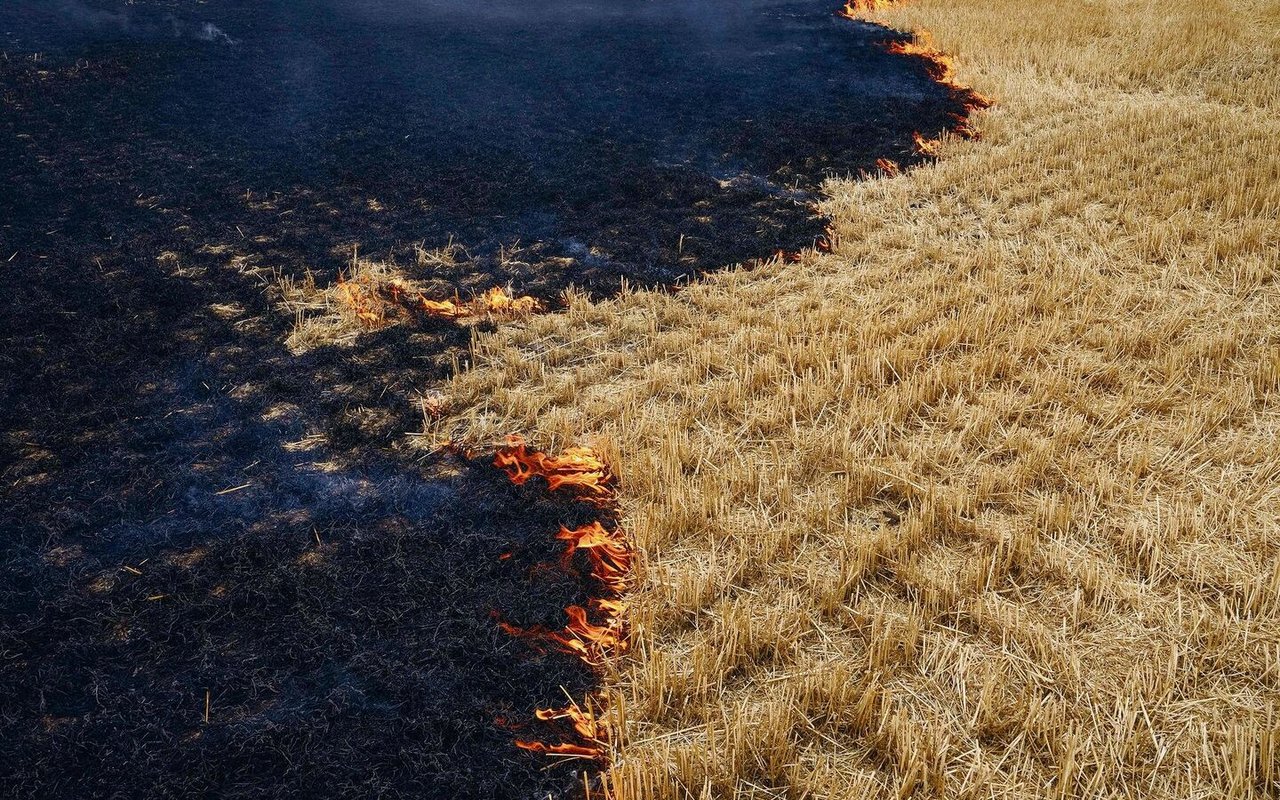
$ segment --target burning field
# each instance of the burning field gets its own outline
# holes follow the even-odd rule
[[[299,797],[759,799],[1275,797],[1280,791],[1280,190],[1280,17],[1274,4],[975,3],[785,0],[535,0],[10,0],[0,5],[0,259],[8,276],[0,322],[0,796],[22,798]]]
[[[429,432],[486,439],[507,428],[537,432],[548,442],[593,438],[619,448],[625,524],[644,566],[631,600],[632,654],[613,681],[626,712],[613,777],[621,798],[1274,798],[1280,791],[1280,421],[1280,15],[1274,3],[913,2],[850,4],[897,29],[933,32],[932,50],[954,55],[957,77],[1000,102],[980,120],[981,142],[942,141],[936,162],[897,175],[828,183],[831,251],[719,274],[675,294],[637,292],[482,336],[472,369],[447,387],[458,420],[430,421]]]
[[[610,769],[629,723],[616,684],[634,643],[632,599],[645,571],[626,528],[615,471],[628,450],[587,436],[541,451],[509,431],[465,445],[427,431],[464,420],[448,382],[471,366],[475,339],[645,289],[668,293],[736,264],[790,263],[832,243],[819,202],[826,179],[891,174],[930,160],[946,139],[973,135],[965,119],[987,101],[955,81],[941,56],[905,34],[855,20],[825,2],[463,3],[450,0],[129,0],[11,0],[0,6],[0,257],[8,278],[0,321],[0,535],[0,794],[6,797],[337,796],[528,798],[621,795]]]

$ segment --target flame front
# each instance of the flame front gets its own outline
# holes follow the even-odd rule
[[[920,30],[913,33],[912,39],[904,42],[896,41],[886,42],[885,47],[891,53],[915,58],[923,63],[927,72],[933,80],[953,91],[963,102],[967,111],[979,110],[991,107],[995,101],[959,82],[956,78],[954,60],[949,56],[935,47],[932,35],[926,30]],[[968,133],[962,134],[971,136],[973,131],[964,126]],[[957,121],[963,124],[963,118]]]
[[[626,653],[630,645],[624,596],[632,584],[634,550],[621,531],[596,521],[576,528],[561,527],[555,538],[565,544],[559,567],[590,582],[590,595],[586,605],[572,605],[564,609],[568,623],[558,630],[539,625],[523,628],[498,620],[500,629],[539,648],[551,648],[573,654],[598,671],[612,658]],[[550,491],[567,491],[607,509],[616,510],[613,475],[599,454],[588,448],[571,448],[557,456],[529,449],[522,437],[511,435],[495,455],[494,462],[518,486],[538,477],[545,480]],[[609,729],[590,708],[584,708],[571,699],[568,707],[536,709],[534,717],[548,729],[545,738],[515,740],[516,747],[544,755],[588,759],[602,764],[608,759]],[[952,91],[968,110],[990,107],[992,101],[956,81],[952,59],[934,48],[926,32],[909,41],[885,43],[890,52],[922,60],[929,76]],[[847,0],[842,13],[849,17],[888,6],[893,0]],[[916,133],[913,138],[917,154],[935,156],[940,143]],[[510,296],[491,293],[485,297],[490,309],[505,310]],[[957,116],[954,132],[962,136],[975,135],[962,116]],[[898,163],[881,159],[877,166],[888,176],[899,173]],[[511,300],[518,309],[521,300]]]
[[[926,29],[914,32],[910,41],[888,41],[883,44],[889,53],[920,59],[931,79],[952,91],[952,96],[964,106],[965,113],[952,115],[951,133],[962,138],[977,138],[977,132],[968,122],[967,115],[974,111],[989,108],[994,105],[994,100],[957,81],[953,59],[935,47],[931,34]],[[894,5],[897,0],[846,0],[839,15],[856,20],[862,14],[871,13]],[[935,157],[940,152],[941,138],[928,139],[917,131],[913,135],[914,153],[927,157]],[[883,174],[890,176],[898,174],[900,165],[886,159],[879,159],[876,164]]]
[[[376,298],[376,293],[364,282],[358,281],[349,281],[340,275],[334,291],[334,295],[337,301],[349,308],[362,323],[369,327],[375,327],[385,322],[387,317],[386,312]]]
[[[571,605],[564,609],[568,624],[558,630],[542,625],[519,627],[498,619],[500,630],[527,641],[538,650],[553,649],[576,656],[596,671],[629,649],[629,632],[626,620],[627,604],[622,598],[631,585],[634,551],[621,530],[595,521],[576,528],[561,526],[555,538],[565,544],[559,568],[584,579],[590,599],[584,605]],[[589,448],[571,448],[556,456],[529,449],[521,437],[512,435],[494,457],[494,465],[504,470],[512,482],[521,486],[536,476],[545,479],[550,491],[568,491],[611,511],[617,510],[611,471],[597,453]],[[593,710],[570,699],[568,707],[536,709],[535,718],[546,727],[546,735],[538,739],[516,739],[517,748],[546,755],[589,759],[603,764],[608,758],[609,731]]]
[[[507,472],[512,483],[520,485],[535,477],[541,477],[548,481],[549,490],[555,491],[565,487],[569,487],[600,502],[606,502],[612,500],[612,491],[608,488],[612,478],[607,466],[594,451],[588,448],[570,448],[557,457],[528,449],[522,437],[513,435],[508,437],[506,446],[497,452],[494,464]]]

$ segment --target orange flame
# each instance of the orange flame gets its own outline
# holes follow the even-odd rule
[[[336,299],[341,303],[351,308],[356,317],[367,326],[371,327],[376,326],[385,321],[386,317],[386,311],[378,301],[373,291],[366,284],[356,281],[347,281],[344,276],[339,275],[335,292]]]
[[[900,165],[896,161],[885,158],[878,158],[876,162],[877,167],[885,176],[892,177],[898,175],[901,171]]]
[[[886,43],[886,49],[893,54],[917,57],[923,61],[931,77],[940,83],[951,85],[954,80],[954,63],[951,58],[934,47],[932,36],[928,31],[921,30],[913,34],[912,40],[902,42],[894,41]]]
[[[574,703],[569,706],[559,709],[538,709],[535,713],[536,718],[545,722],[551,722],[559,720],[565,720],[569,722],[577,734],[586,739],[593,740],[598,739],[601,733],[601,727],[594,714]]]
[[[538,300],[529,296],[515,297],[503,287],[493,287],[478,299],[484,310],[491,313],[514,314],[525,314],[540,310],[542,306]]]
[[[578,605],[570,605],[564,610],[570,621],[563,629],[553,630],[539,624],[524,629],[502,621],[498,623],[500,629],[509,635],[520,638],[533,640],[535,644],[545,642],[564,652],[574,654],[593,666],[600,666],[611,654],[623,654],[628,648],[624,621],[620,617],[608,612],[625,610],[625,605],[614,602],[592,599],[589,603],[593,609],[600,611],[605,620],[603,624],[595,624],[590,621],[587,609]],[[602,608],[601,603],[610,603]]]
[[[966,115],[954,115],[952,133],[963,138],[977,138],[977,131],[968,124],[966,116],[969,112],[988,108],[994,105],[994,100],[961,83],[956,79],[954,63],[951,57],[934,47],[932,36],[927,30],[920,30],[913,33],[912,40],[905,42],[887,42],[883,44],[890,53],[918,58],[924,63],[926,70],[932,79],[951,90],[954,98],[963,104]],[[861,14],[871,13],[895,5],[897,0],[846,0],[839,15],[852,19],[858,19]],[[927,140],[917,132],[913,137],[917,154],[929,157],[936,156],[940,144],[939,140]],[[885,169],[884,163],[876,162],[882,172],[891,175],[897,174],[896,165],[894,170]]]
[[[627,604],[620,598],[628,590],[634,553],[621,530],[609,529],[597,521],[572,529],[562,526],[555,537],[567,545],[559,563],[566,572],[574,572],[573,558],[580,550],[591,564],[586,576],[600,595],[589,599],[586,605],[571,605],[564,609],[569,622],[558,631],[539,624],[524,629],[498,619],[498,627],[509,635],[529,640],[536,649],[546,645],[574,655],[594,669],[601,669],[608,658],[625,653],[629,647],[629,633],[625,618]],[[519,486],[534,477],[544,477],[551,492],[566,488],[605,506],[614,502],[612,474],[600,456],[588,448],[570,448],[557,457],[529,449],[522,438],[513,434],[495,455],[494,464],[505,471],[511,481]],[[534,717],[561,734],[556,742],[516,739],[517,748],[540,754],[589,759],[602,763],[607,760],[608,731],[589,708],[585,710],[571,699],[569,707],[537,709]]]
[[[840,15],[853,19],[860,13],[870,13],[889,6],[893,4],[893,0],[846,0]]]
[[[929,157],[936,156],[941,146],[941,139],[926,139],[923,135],[918,132],[913,132],[914,149],[917,154]]]
[[[629,588],[629,577],[633,552],[620,531],[609,532],[598,521],[588,525],[572,530],[562,527],[556,538],[569,543],[561,560],[565,568],[569,568],[574,554],[579,550],[584,550],[592,565],[591,576],[612,595],[619,596]]]
[[[454,321],[490,315],[509,317],[521,316],[543,310],[542,304],[534,298],[527,296],[516,297],[503,287],[493,287],[470,301],[464,302],[457,298],[438,301],[429,299],[401,278],[394,278],[388,281],[375,274],[361,274],[349,280],[340,274],[333,295],[338,302],[351,308],[357,318],[369,328],[382,327],[404,319],[407,311],[415,310],[432,317]]]
[[[428,299],[420,292],[415,291],[402,281],[396,280],[388,284],[387,293],[393,302],[409,308],[415,308],[430,316],[451,320],[458,320],[491,314],[507,316],[523,315],[542,310],[542,304],[534,298],[527,296],[516,297],[503,287],[493,287],[469,302],[462,302],[456,298],[437,301]]]
[[[888,52],[915,58],[923,63],[927,72],[932,79],[951,90],[962,103],[967,111],[985,109],[994,105],[994,100],[959,82],[956,78],[955,67],[953,59],[935,47],[932,35],[926,30],[921,30],[914,33],[911,41],[901,42],[889,42],[884,45]],[[975,132],[966,123],[964,117],[957,117],[954,132],[967,138],[973,138]],[[917,141],[917,147],[921,144],[922,136]]]
[[[522,749],[543,754],[585,758],[596,760],[602,760],[605,754],[602,746],[596,744],[582,745],[567,743],[548,744],[538,741],[529,741],[516,739],[515,745]]]
[[[609,485],[613,479],[608,467],[592,449],[579,447],[567,449],[559,458],[541,452],[528,450],[522,437],[513,435],[508,437],[506,446],[500,449],[495,456],[494,464],[507,472],[512,482],[520,486],[533,477],[541,477],[547,480],[550,489],[554,491],[567,486],[598,499],[609,499],[612,495]]]
[[[536,718],[542,722],[563,727],[567,726],[581,743],[562,742],[555,744],[549,744],[539,741],[518,740],[514,743],[521,749],[547,754],[591,758],[597,760],[603,760],[605,756],[605,746],[607,742],[607,731],[590,710],[582,708],[571,700],[570,705],[563,708],[538,709],[535,713]]]

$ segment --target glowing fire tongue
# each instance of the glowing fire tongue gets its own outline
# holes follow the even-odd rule
[[[886,46],[890,53],[917,58],[922,61],[931,78],[949,89],[965,106],[965,115],[954,115],[952,133],[963,138],[976,138],[976,131],[968,124],[967,113],[991,107],[994,101],[956,80],[954,61],[934,46],[932,38],[928,31],[921,30],[915,33],[911,42],[890,42]],[[917,132],[913,136],[916,152],[926,156],[937,155],[940,141],[927,139]]]
[[[499,450],[495,458],[495,465],[505,470],[514,484],[521,485],[533,477],[541,477],[547,480],[550,490],[555,491],[567,485],[597,500],[611,500],[612,493],[608,486],[612,478],[607,466],[590,448],[570,448],[557,458],[544,453],[528,450],[523,439],[514,435],[508,437],[507,446]]]
[[[589,620],[587,609],[573,604],[564,610],[570,621],[562,630],[552,630],[540,625],[527,628],[521,628],[499,621],[499,627],[510,635],[550,644],[560,650],[577,655],[592,666],[602,666],[606,657],[626,652],[627,644],[624,638],[623,621],[617,616],[607,615],[603,624],[594,624]],[[591,600],[591,607],[601,613],[623,609],[622,604],[612,603],[607,607],[602,607],[599,600]]]
[[[515,296],[502,287],[493,287],[469,301],[459,299],[431,300],[403,279],[396,278],[383,282],[377,275],[357,275],[351,280],[340,277],[332,291],[337,302],[349,308],[365,327],[372,329],[382,328],[405,320],[413,312],[436,318],[459,322],[490,316],[497,317],[520,317],[543,310],[542,304],[534,298],[527,296]]]
[[[400,282],[392,282],[387,290],[392,302],[411,308],[415,307],[428,315],[452,320],[456,320],[489,314],[510,315],[528,314],[541,309],[541,305],[536,299],[527,296],[515,297],[501,287],[494,287],[473,300],[466,303],[454,300],[433,301]]]
[[[994,104],[993,100],[956,80],[953,60],[934,46],[931,34],[927,31],[921,30],[914,33],[911,41],[903,42],[890,41],[883,44],[890,53],[917,58],[923,62],[926,70],[932,79],[951,90],[961,101],[965,108],[965,115],[953,115],[953,134],[966,138],[976,138],[976,133],[967,121],[967,113],[988,108]],[[874,12],[894,5],[897,0],[847,0],[840,14],[850,19],[858,19],[860,14]],[[932,158],[938,154],[942,141],[938,139],[928,139],[916,131],[913,135],[915,153]],[[876,164],[885,174],[892,176],[900,172],[897,163],[886,159],[879,159]]]
[[[630,546],[619,531],[608,532],[598,521],[574,530],[562,528],[556,539],[568,542],[568,546],[562,558],[562,564],[566,570],[571,570],[574,555],[580,550],[585,552],[592,565],[591,575],[605,591],[614,596],[621,596],[629,587],[629,576],[632,558]],[[599,600],[599,604],[612,603],[617,601]]]
[[[546,723],[556,724],[561,727],[568,726],[572,732],[582,743],[563,743],[549,744],[539,741],[516,740],[516,744],[519,748],[543,754],[598,759],[602,759],[607,741],[607,733],[592,712],[571,701],[570,705],[561,709],[540,709],[535,712],[536,719]]]
[[[893,0],[846,0],[843,10],[843,15],[850,18],[855,18],[858,13],[863,12],[872,12],[893,4]]]
[[[634,552],[621,531],[596,521],[574,529],[562,527],[555,538],[567,544],[559,562],[565,571],[588,580],[593,595],[585,607],[573,604],[564,610],[569,622],[559,631],[538,625],[523,629],[499,620],[499,628],[510,635],[531,641],[537,647],[546,646],[576,655],[593,668],[602,668],[610,658],[626,653],[629,645],[625,618],[626,604],[621,598],[629,587]],[[605,462],[590,448],[571,448],[558,457],[529,449],[522,438],[512,435],[494,457],[494,465],[504,470],[513,483],[521,485],[536,477],[546,480],[550,491],[569,491],[604,508],[614,507],[613,476]],[[555,743],[516,739],[516,747],[541,754],[605,761],[607,755],[608,731],[593,712],[570,699],[568,707],[536,710],[535,717],[563,740]],[[585,555],[586,572],[578,568],[579,554]]]

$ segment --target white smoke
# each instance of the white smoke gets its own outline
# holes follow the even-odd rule
[[[210,22],[195,23],[184,20],[172,13],[166,13],[160,16],[148,16],[131,7],[116,11],[91,7],[82,0],[59,0],[56,13],[59,20],[70,28],[144,38],[169,36],[180,39],[188,39],[232,45],[238,43],[217,26]]]
[[[231,45],[238,43],[213,23],[208,22],[204,22],[195,37],[204,41],[215,42],[222,42]]]

